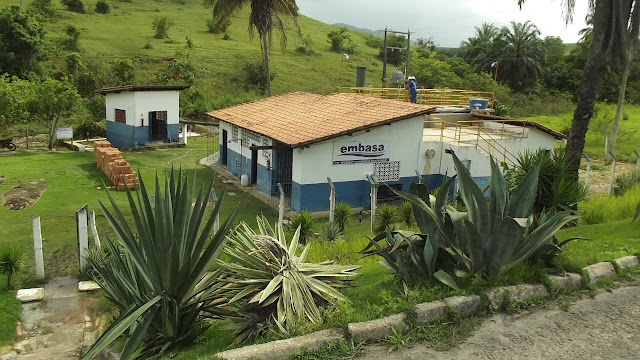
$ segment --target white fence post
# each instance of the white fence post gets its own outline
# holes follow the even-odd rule
[[[82,273],[87,264],[85,259],[83,255],[86,249],[88,249],[88,219],[87,204],[76,211],[77,230],[78,250],[79,268],[79,272]]]
[[[333,223],[334,221],[335,207],[335,187],[330,177],[327,177],[328,182],[330,186],[330,196],[329,200],[330,204],[329,215],[329,223]]]
[[[615,181],[615,176],[617,159],[613,153],[611,152],[609,152],[613,160],[611,177],[610,181],[609,190],[609,195],[610,197],[613,193],[613,189]]]
[[[218,212],[214,221],[214,223],[213,230],[214,234],[218,232],[219,228],[219,212]],[[213,205],[215,209],[215,206],[217,206],[218,200],[217,196],[215,192],[215,189],[213,189],[212,192]]]
[[[585,179],[585,186],[587,186],[589,185],[591,169],[591,160],[589,156],[585,153],[584,152],[583,156],[587,161]]]
[[[99,237],[97,230],[95,216],[95,211],[91,210],[90,213],[89,222],[93,237],[95,245],[100,249],[101,245]]]
[[[377,177],[373,174],[367,174],[366,176],[369,181],[371,185],[371,190],[370,194],[371,202],[371,221],[370,228],[372,233],[374,233],[375,227],[376,212],[377,204],[377,198],[378,182]]]
[[[42,243],[42,239],[40,221],[40,217],[35,215],[32,219],[32,226],[34,243],[34,247],[36,268],[36,278],[42,280],[45,276],[44,269],[44,265]]]

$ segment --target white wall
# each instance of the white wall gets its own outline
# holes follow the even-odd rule
[[[419,156],[419,170],[424,175],[439,174],[451,176],[456,174],[455,167],[453,161],[452,155],[445,152],[445,150],[450,150],[454,151],[457,157],[462,161],[471,160],[470,171],[471,177],[485,177],[491,174],[489,157],[484,154],[480,151],[471,146],[460,146],[444,143],[437,141],[430,141],[420,143]],[[435,150],[435,156],[430,159],[425,155],[429,149]]]
[[[144,118],[144,123],[146,127],[148,124],[148,113],[151,111],[167,111],[167,124],[179,124],[179,91],[175,90],[169,91],[140,91],[134,92],[135,96],[135,106],[134,126],[141,126],[141,119]]]
[[[130,92],[123,92],[119,93],[109,93],[105,95],[105,101],[106,121],[115,121],[115,110],[117,109],[126,110],[126,124],[131,126],[134,122],[136,112],[135,103],[135,98],[134,93]]]
[[[349,141],[353,142],[379,140],[385,141],[387,145],[389,161],[400,161],[400,177],[415,176],[415,171],[418,167],[418,152],[421,140],[424,117],[419,116],[412,118],[395,122],[389,125],[382,125],[372,129],[368,132],[364,130],[355,132],[352,136],[343,136],[293,150],[293,161],[292,178],[294,182],[301,184],[327,183],[327,177],[331,177],[332,181],[337,182],[360,180],[366,180],[366,174],[373,174],[373,163],[344,164],[334,165],[333,160],[334,143],[338,142]]]

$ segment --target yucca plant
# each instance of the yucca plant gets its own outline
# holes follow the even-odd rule
[[[398,220],[397,210],[394,206],[387,204],[383,204],[376,209],[376,221],[374,229],[376,233],[384,233],[388,229],[393,230],[395,224]]]
[[[405,225],[410,230],[413,225],[414,221],[413,208],[412,204],[408,201],[404,201],[400,207],[399,210],[399,216],[401,220]]]
[[[325,241],[334,242],[342,237],[343,233],[337,223],[333,222],[334,223],[327,223],[321,227],[318,237],[320,240]]]
[[[306,257],[310,247],[309,243],[299,253],[300,228],[298,228],[292,238],[288,240],[281,226],[272,227],[264,217],[257,217],[258,231],[255,231],[243,222],[228,237],[228,243],[223,252],[231,261],[218,261],[225,274],[223,280],[229,284],[225,287],[229,292],[229,304],[245,322],[240,323],[236,338],[236,342],[258,335],[270,327],[286,334],[293,325],[305,320],[316,323],[321,321],[321,315],[318,307],[337,301],[349,300],[335,288],[348,286],[347,279],[356,275],[355,270],[360,266],[338,265],[331,261],[316,263],[306,263]]]
[[[107,190],[107,194],[113,210],[109,210],[99,202],[107,220],[118,237],[118,245],[106,237],[106,244],[111,254],[105,266],[87,257],[95,272],[94,279],[104,290],[108,299],[120,309],[120,315],[106,330],[82,359],[91,359],[120,336],[126,334],[125,342],[120,359],[129,359],[134,353],[139,359],[156,358],[162,354],[175,355],[180,348],[190,343],[206,330],[207,325],[203,320],[228,313],[220,306],[224,296],[218,277],[221,272],[207,273],[221,251],[235,215],[235,211],[221,224],[218,231],[212,234],[215,219],[220,210],[221,200],[212,211],[207,209],[213,186],[212,182],[196,191],[195,176],[192,182],[183,179],[182,170],[176,174],[172,169],[170,176],[165,175],[165,183],[162,187],[156,174],[155,184],[155,210],[151,205],[148,193],[141,175],[137,192],[127,190],[126,194],[131,212],[132,225]]]
[[[351,222],[352,218],[352,210],[351,206],[347,203],[343,202],[339,202],[335,205],[334,214],[334,219],[335,223],[339,225],[341,231],[344,233],[347,225]]]
[[[14,276],[20,272],[24,266],[23,252],[13,247],[7,247],[0,252],[0,274],[7,275],[7,288],[11,289],[13,284],[12,283],[13,276]]]
[[[295,231],[300,228],[300,243],[304,244],[314,235],[313,228],[315,223],[315,219],[309,210],[304,210],[300,212],[295,214],[290,220],[288,227],[291,232]]]

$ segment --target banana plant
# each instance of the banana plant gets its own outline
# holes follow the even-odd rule
[[[163,354],[174,356],[181,347],[189,344],[207,329],[206,318],[218,318],[230,313],[221,306],[225,297],[224,283],[219,281],[220,271],[208,272],[220,253],[235,217],[236,210],[220,225],[219,230],[213,233],[214,223],[223,201],[218,202],[211,212],[207,207],[213,188],[212,181],[206,188],[201,186],[196,196],[195,175],[192,182],[184,180],[181,169],[176,175],[172,169],[170,177],[165,175],[165,183],[162,187],[156,174],[155,183],[155,209],[153,208],[143,179],[139,175],[139,184],[135,192],[127,190],[126,194],[130,208],[131,220],[126,217],[108,190],[107,194],[112,210],[99,202],[106,218],[116,234],[118,242],[107,238],[106,244],[110,250],[107,264],[101,264],[91,258],[87,258],[94,270],[93,277],[105,292],[108,299],[120,309],[120,315],[106,330],[85,355],[82,359],[91,359],[120,336],[125,335],[126,341],[120,358],[156,358]]]
[[[272,325],[282,333],[286,334],[292,325],[307,320],[316,323],[322,321],[319,306],[335,301],[349,301],[346,297],[336,289],[348,286],[347,279],[357,275],[355,271],[360,266],[338,265],[331,261],[316,263],[309,263],[305,261],[311,245],[307,243],[299,253],[300,233],[300,226],[289,241],[281,226],[272,227],[265,217],[257,217],[258,228],[257,232],[243,222],[228,237],[228,243],[223,252],[228,261],[217,260],[224,274],[222,281],[226,282],[225,288],[229,294],[229,306],[237,312],[237,318],[244,319],[237,328],[236,342],[258,335]]]

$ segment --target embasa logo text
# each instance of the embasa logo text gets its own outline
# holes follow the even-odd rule
[[[370,158],[383,156],[385,153],[385,147],[383,144],[373,145],[364,145],[360,143],[358,145],[354,145],[342,146],[340,149],[340,156],[348,156],[365,157]]]

